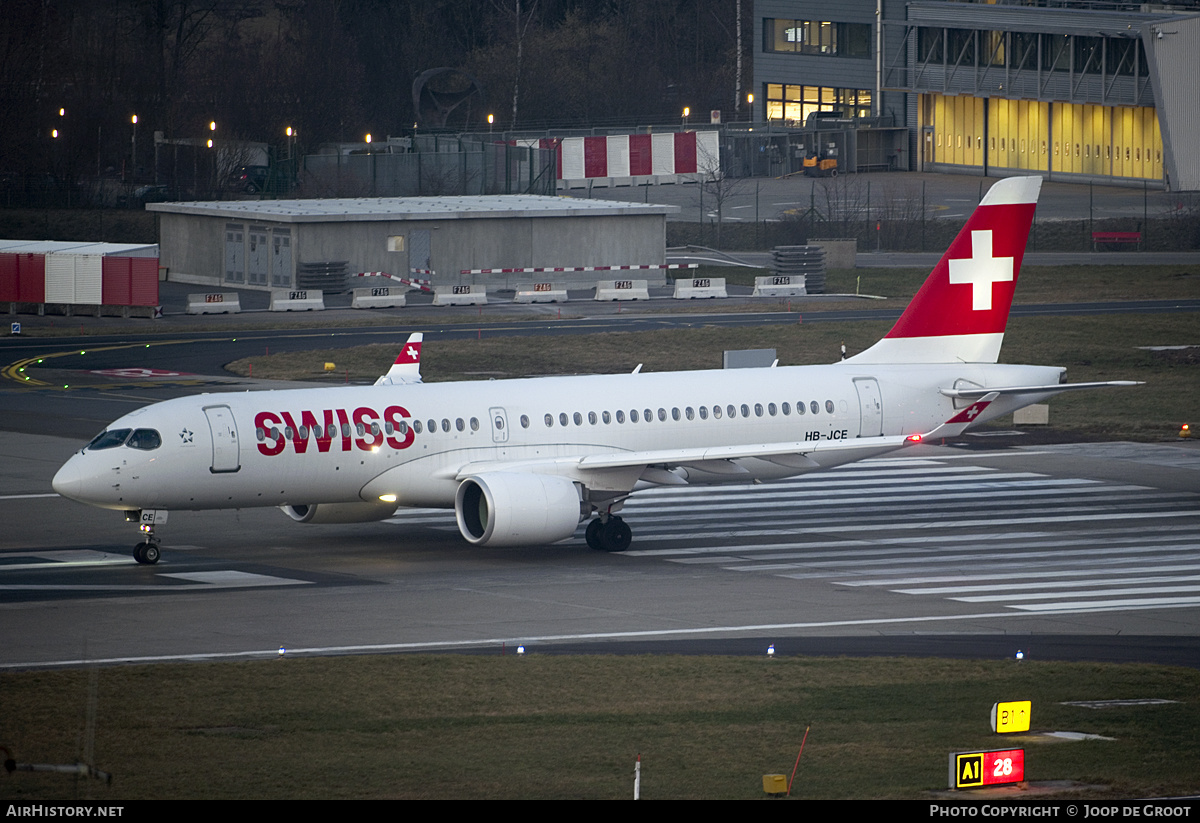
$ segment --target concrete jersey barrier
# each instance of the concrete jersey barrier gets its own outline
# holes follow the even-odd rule
[[[727,298],[726,283],[725,278],[685,278],[675,280],[675,289],[673,297],[677,299],[720,298]]]
[[[194,315],[222,313],[237,313],[241,311],[240,304],[240,297],[237,292],[231,293],[207,293],[187,294],[187,300],[186,313]]]
[[[323,291],[308,289],[296,289],[292,290],[272,290],[269,311],[299,311],[324,310]]]
[[[567,288],[565,284],[544,282],[540,283],[521,284],[517,286],[514,302],[519,303],[547,303],[568,302]]]
[[[753,297],[802,296],[806,295],[805,275],[774,275],[770,276],[756,277]]]
[[[648,287],[648,280],[643,279],[639,280],[609,280],[596,282],[595,301],[624,301],[649,300]]]
[[[353,289],[352,309],[405,307],[407,287],[381,286]]]
[[[486,286],[475,284],[470,285],[460,285],[438,286],[434,287],[434,297],[432,305],[437,306],[472,305],[483,305],[487,304]]]

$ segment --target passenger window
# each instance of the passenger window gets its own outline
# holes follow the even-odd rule
[[[286,426],[284,432],[285,430],[285,438],[288,440],[294,440],[294,429],[290,426]],[[360,423],[359,428],[359,434],[362,435],[362,426]]]
[[[598,417],[594,411],[589,411],[588,416],[588,420],[590,425],[596,425]]]
[[[756,403],[754,407],[755,415],[762,418],[764,411],[763,407],[761,403]]]
[[[637,410],[633,409],[634,410],[630,410],[629,418],[632,423],[636,423],[639,422],[639,418]]]
[[[625,421],[625,415],[623,410],[617,410],[615,414],[617,423],[622,425]]]
[[[771,416],[775,416],[777,412],[777,406],[773,403],[769,403],[767,407],[768,414]]]
[[[692,407],[686,407],[684,411],[685,416],[689,420],[694,420],[695,415],[694,411]]]
[[[832,400],[826,400],[825,405],[826,411],[831,414],[834,413],[835,408],[834,404]]]
[[[527,415],[521,414],[520,421],[522,428],[528,429],[530,425],[530,419]]]
[[[609,411],[606,410],[602,412],[602,420],[605,425],[611,424],[611,416]]]
[[[451,426],[449,419],[443,418],[441,422],[441,427],[443,432],[449,433]]]
[[[643,416],[644,421],[648,423],[653,421],[653,414],[651,409],[645,409]]]
[[[580,412],[575,412],[573,415],[573,421],[576,426],[582,425],[582,416]]]
[[[747,418],[750,416],[748,404],[741,404],[741,414],[743,418]]]
[[[798,415],[804,415],[806,411],[806,406],[804,401],[798,401],[796,405],[796,410]]]
[[[665,422],[667,416],[665,409],[659,407],[658,412],[658,418],[660,422]]]
[[[706,420],[708,417],[708,412],[707,407],[703,406],[699,406],[699,415],[702,420]]]
[[[718,405],[714,405],[713,410],[713,415],[714,419],[722,419],[722,408]]]
[[[437,430],[437,424],[436,420],[430,419],[427,423],[429,433],[435,433]]]
[[[735,419],[737,415],[737,409],[732,405],[728,405],[726,409],[727,416],[731,419]]]
[[[256,436],[258,441],[264,441],[265,437],[265,430],[261,427],[256,427]]]
[[[784,416],[789,416],[791,411],[790,403],[786,402],[786,401],[782,403],[781,409]]]
[[[401,420],[398,425],[397,430],[401,436],[407,434],[408,430],[408,425],[405,421]]]
[[[457,431],[461,432],[465,430],[465,421],[461,418],[457,418],[455,422],[455,427]]]
[[[477,418],[472,417],[470,420],[470,426],[472,431],[478,431],[480,424]]]
[[[559,413],[559,421],[560,425],[564,427],[568,425],[568,417],[566,413]]]
[[[810,402],[810,409],[813,414],[818,414],[820,407],[816,400]]]
[[[418,434],[422,433],[422,422],[419,420],[414,420],[413,423],[414,432]]]
[[[544,417],[545,425],[548,428],[553,426],[553,418],[552,414],[548,413]]]

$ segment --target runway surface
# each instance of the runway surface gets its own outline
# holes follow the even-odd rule
[[[623,556],[591,552],[581,537],[548,548],[481,549],[462,542],[449,511],[407,511],[383,523],[330,526],[294,525],[275,509],[170,514],[161,564],[139,567],[128,555],[137,533],[115,513],[89,509],[51,495],[48,477],[77,444],[56,438],[0,433],[0,455],[15,469],[0,482],[0,513],[8,527],[0,541],[0,665],[5,668],[102,662],[240,658],[274,655],[430,650],[498,650],[521,642],[534,650],[747,650],[775,642],[783,654],[816,647],[826,653],[1011,654],[1017,649],[1061,657],[1148,659],[1200,666],[1200,453],[1194,447],[1121,443],[997,449],[918,448],[899,456],[771,485],[653,491],[634,497],[624,513],[636,540]]]

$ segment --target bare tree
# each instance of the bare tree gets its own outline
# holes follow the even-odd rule
[[[727,175],[721,165],[719,145],[715,150],[697,138],[697,167],[700,178],[701,199],[706,197],[715,208],[717,232],[715,244],[717,248],[721,247],[724,206],[730,197],[740,193],[746,182],[746,178],[737,178]]]

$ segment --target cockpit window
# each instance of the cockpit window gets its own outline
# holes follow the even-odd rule
[[[86,448],[90,450],[100,450],[112,448],[122,445],[131,433],[131,429],[116,429],[103,431],[91,441]]]
[[[162,443],[161,435],[156,430],[150,429],[138,429],[133,432],[128,441],[127,445],[132,448],[149,451],[159,448]]]

